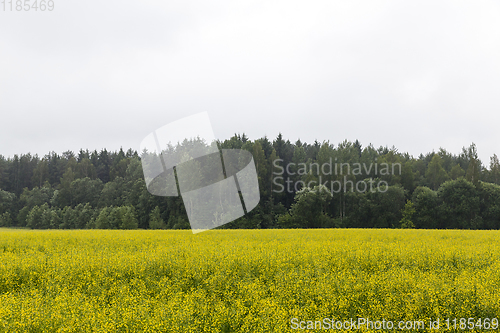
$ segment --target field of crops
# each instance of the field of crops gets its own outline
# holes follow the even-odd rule
[[[473,331],[500,330],[494,319],[500,317],[500,231],[366,230],[213,230],[194,235],[189,231],[37,231],[0,229],[0,332],[273,332],[308,331],[312,326],[335,329],[336,323],[350,321],[341,331],[385,331],[352,326],[351,319],[366,318],[370,321],[393,322],[395,332],[399,322],[425,321],[424,331]],[[474,318],[474,330],[460,329],[460,318]],[[429,329],[429,320],[440,318],[440,329]],[[445,318],[449,318],[451,330],[444,330]],[[453,326],[453,318],[457,318],[455,330]]]

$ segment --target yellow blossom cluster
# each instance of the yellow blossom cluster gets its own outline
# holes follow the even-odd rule
[[[326,317],[331,323],[367,318],[374,321],[423,321],[427,324],[440,318],[440,329],[423,328],[420,332],[465,332],[459,328],[446,330],[445,319],[474,318],[474,322],[500,317],[500,231],[406,230],[352,229],[292,230],[212,230],[194,235],[190,231],[110,230],[41,231],[0,229],[0,332],[298,332],[322,331],[326,328],[307,329],[307,324],[322,322]],[[340,331],[381,332],[385,330],[351,327]],[[292,330],[294,318],[305,329]],[[484,327],[475,326],[470,332],[485,332]]]

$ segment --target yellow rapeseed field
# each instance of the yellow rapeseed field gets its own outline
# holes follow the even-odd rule
[[[189,231],[110,231],[96,230],[64,231],[35,231],[2,229],[0,233],[0,332],[297,332],[333,330],[345,332],[356,331],[376,332],[399,331],[398,325],[412,332],[467,332],[500,331],[496,318],[500,318],[500,231],[364,230],[213,230],[194,235]],[[424,329],[417,327],[418,322],[424,322]]]

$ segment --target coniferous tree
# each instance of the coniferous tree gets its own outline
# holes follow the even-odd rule
[[[425,174],[431,188],[437,190],[442,183],[446,181],[449,177],[442,165],[442,159],[438,154],[434,154]]]
[[[500,185],[500,162],[496,154],[495,154],[491,157],[490,164],[489,177],[489,181],[495,184]]]
[[[156,206],[151,213],[149,219],[149,228],[152,229],[166,229],[167,227],[164,221],[161,217],[160,212],[160,210],[158,206]]]

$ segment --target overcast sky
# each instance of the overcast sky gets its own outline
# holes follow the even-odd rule
[[[55,8],[52,12],[0,10],[0,154],[7,156],[29,152],[44,156],[47,152],[86,149],[138,149],[142,139],[152,131],[172,121],[203,111],[208,111],[217,138],[225,139],[236,133],[246,133],[252,140],[266,135],[273,140],[280,131],[289,140],[338,142],[359,139],[363,145],[392,146],[416,156],[442,147],[455,154],[475,141],[482,162],[489,166],[489,157],[500,152],[500,1],[230,1],[151,1],[106,0],[68,1],[54,0]]]

